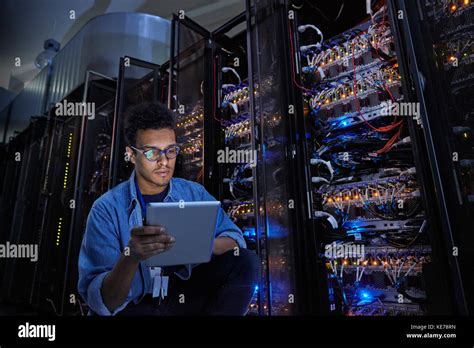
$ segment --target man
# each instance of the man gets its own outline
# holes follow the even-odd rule
[[[133,107],[128,112],[124,124],[127,156],[135,167],[130,179],[106,193],[94,202],[89,215],[79,257],[79,292],[94,313],[101,315],[184,315],[199,314],[222,315],[245,315],[258,280],[259,262],[255,254],[247,249],[241,232],[222,210],[220,214],[210,262],[198,265],[187,265],[179,267],[164,267],[164,271],[147,268],[141,262],[150,257],[173,248],[174,239],[163,226],[142,226],[146,211],[145,207],[148,202],[206,201],[215,200],[202,186],[194,182],[173,177],[179,147],[176,140],[174,115],[162,104],[144,103]],[[168,277],[168,296],[153,297],[153,287],[159,277]]]

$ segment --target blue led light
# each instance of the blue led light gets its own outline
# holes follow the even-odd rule
[[[241,231],[243,231],[243,235],[249,238],[255,238],[256,234],[255,229],[253,228],[246,228]]]
[[[361,291],[360,294],[360,298],[367,300],[371,298],[372,297],[369,293],[365,291]]]

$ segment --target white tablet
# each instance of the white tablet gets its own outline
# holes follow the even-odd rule
[[[171,249],[150,257],[144,261],[145,265],[151,267],[156,267],[189,264],[196,264],[209,262],[211,258],[216,229],[220,211],[220,201],[182,202],[178,203],[148,203],[146,209],[146,225],[163,225],[167,230],[167,232],[175,237],[175,241],[174,245]]]

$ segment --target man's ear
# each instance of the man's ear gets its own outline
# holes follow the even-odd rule
[[[133,149],[132,149],[128,146],[126,146],[125,159],[126,162],[130,162],[134,164],[135,164],[135,159],[136,161],[135,155]]]

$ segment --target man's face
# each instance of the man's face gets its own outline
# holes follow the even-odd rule
[[[167,159],[163,153],[157,161],[149,161],[142,152],[132,150],[131,148],[127,147],[127,151],[131,158],[132,163],[134,163],[137,175],[143,179],[150,188],[154,187],[158,188],[159,187],[163,188],[167,186],[173,175],[176,162],[176,158],[172,159]],[[138,130],[136,137],[136,148],[141,149],[145,149],[151,147],[157,148],[163,150],[172,145],[176,145],[176,136],[174,130],[165,128],[157,130],[156,129]]]

